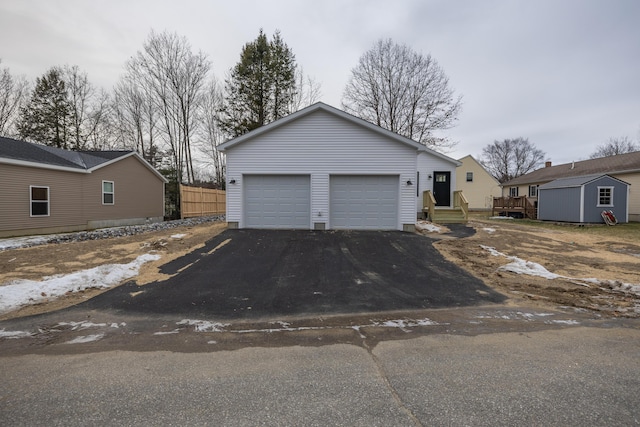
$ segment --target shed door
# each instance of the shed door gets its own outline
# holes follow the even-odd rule
[[[451,172],[434,172],[433,192],[436,202],[436,206],[450,206],[451,200],[451,182],[450,184],[451,176]]]
[[[332,229],[398,229],[398,222],[399,176],[330,176],[330,225]]]
[[[244,228],[306,229],[310,229],[310,175],[245,175],[244,180]]]

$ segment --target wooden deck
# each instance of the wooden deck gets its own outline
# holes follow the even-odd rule
[[[537,219],[537,210],[533,201],[525,196],[521,196],[517,197],[494,197],[493,200],[492,215],[520,217],[520,218]]]

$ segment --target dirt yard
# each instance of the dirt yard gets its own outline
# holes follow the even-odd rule
[[[107,264],[126,264],[146,253],[156,253],[162,256],[159,260],[143,264],[135,281],[141,286],[168,277],[158,272],[158,267],[204,245],[205,242],[225,229],[227,224],[218,222],[201,224],[194,226],[185,226],[154,232],[143,233],[131,236],[89,241],[45,245],[19,249],[0,251],[0,286],[17,279],[38,280],[45,276],[66,274]],[[24,307],[20,310],[0,315],[0,320],[36,314],[61,309],[86,300],[106,290],[91,289],[83,292],[69,293],[62,298]]]
[[[597,311],[608,316],[640,317],[640,227],[636,224],[621,225],[617,228],[602,226],[582,227],[554,225],[540,225],[512,220],[472,220],[468,223],[477,230],[473,237],[462,239],[444,239],[436,243],[436,247],[448,259],[464,268],[496,290],[508,296],[511,304],[537,305],[550,307],[567,306]],[[564,276],[551,279],[541,276],[515,273],[505,270],[505,265],[514,263],[516,268],[523,268],[528,271],[540,271],[538,264],[548,271],[547,277],[555,275]],[[500,255],[494,255],[496,251],[509,257],[518,257],[520,261]]]
[[[499,220],[475,220],[468,223],[478,231],[474,236],[462,239],[450,238],[443,234],[424,232],[429,236],[441,239],[435,245],[443,255],[485,282],[489,286],[508,296],[512,305],[522,304],[549,307],[568,306],[598,311],[607,316],[640,317],[640,228],[634,227],[629,234],[622,228],[616,229],[614,235],[602,227],[584,228],[525,225],[517,221]],[[16,279],[40,280],[44,276],[69,273],[106,264],[122,264],[130,262],[140,255],[149,252],[160,254],[161,259],[143,265],[136,280],[140,286],[167,277],[158,272],[158,267],[202,245],[225,228],[224,223],[207,223],[199,225],[102,240],[45,245],[28,248],[0,251],[0,286]],[[70,294],[61,298],[30,306],[0,316],[0,320],[51,311],[70,306],[91,298],[105,290],[91,290]],[[537,267],[531,263],[537,263],[551,273],[565,277],[550,279],[503,270],[503,266],[518,261],[504,256],[521,258],[520,265]],[[636,285],[632,290],[627,284]],[[494,255],[495,251],[505,255]]]

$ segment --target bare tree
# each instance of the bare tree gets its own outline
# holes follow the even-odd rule
[[[99,90],[89,81],[87,73],[80,70],[78,66],[66,66],[61,70],[66,84],[68,103],[70,108],[69,145],[76,150],[101,149],[111,147],[111,134],[108,130],[109,120],[109,95],[103,90]]]
[[[590,155],[590,159],[605,157],[632,152],[640,151],[640,143],[636,143],[627,136],[622,136],[624,137],[610,138],[604,143],[598,146],[597,147],[595,152]]]
[[[158,165],[158,149],[156,140],[158,115],[157,110],[147,91],[141,84],[132,80],[130,75],[122,76],[114,90],[114,106],[116,125],[121,146],[135,150],[154,167]]]
[[[480,162],[501,184],[532,171],[543,162],[546,155],[543,151],[537,148],[525,138],[520,137],[513,139],[506,139],[502,141],[497,141],[484,147],[480,158]]]
[[[405,45],[396,44],[390,39],[378,41],[374,47],[361,56],[358,64],[353,70],[343,94],[343,109],[348,112],[372,123],[441,151],[451,149],[456,143],[446,138],[436,136],[434,132],[449,129],[454,126],[461,108],[461,96],[455,97],[447,77],[442,69],[431,55],[424,56],[415,52]]]
[[[313,104],[319,101],[322,93],[321,89],[321,85],[309,76],[305,75],[301,66],[296,70],[295,77],[295,93],[291,96],[289,108],[288,108],[290,112],[294,112]]]
[[[226,167],[224,154],[216,149],[225,140],[225,136],[224,132],[219,125],[222,106],[224,105],[224,96],[221,87],[217,80],[214,77],[207,85],[200,111],[200,120],[202,124],[200,130],[202,142],[199,146],[199,150],[204,156],[206,165],[213,170],[213,180],[220,188],[224,188],[225,184]]]
[[[207,75],[211,67],[210,63],[205,54],[201,52],[194,54],[186,38],[168,32],[158,33],[152,31],[141,49],[127,64],[127,73],[134,82],[142,87],[147,88],[161,119],[161,127],[164,138],[169,147],[179,182],[185,180],[190,183],[194,181],[192,149],[192,138],[197,127],[196,112],[198,105],[202,98]]]
[[[24,76],[20,76],[16,77],[11,74],[9,68],[3,68],[0,72],[0,136],[17,136],[17,125],[20,115],[20,110],[29,99],[29,83]]]

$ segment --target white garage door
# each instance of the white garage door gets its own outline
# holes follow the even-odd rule
[[[399,176],[330,176],[330,220],[332,229],[398,229],[398,198]]]
[[[250,228],[310,229],[310,177],[297,175],[246,175],[244,179],[244,228]]]

